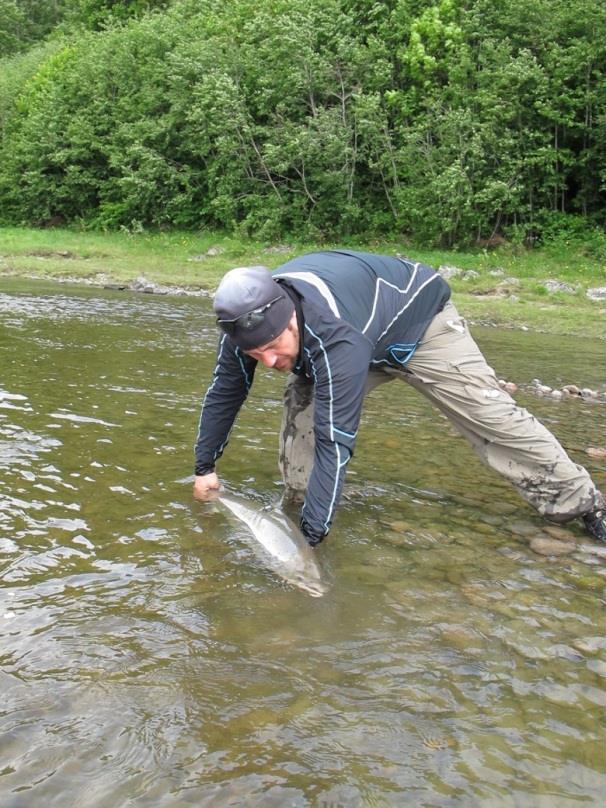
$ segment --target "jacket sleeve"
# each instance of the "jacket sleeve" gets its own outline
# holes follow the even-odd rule
[[[227,335],[223,335],[219,343],[213,378],[203,400],[195,449],[195,475],[202,475],[213,471],[227,444],[229,436],[237,415],[248,394],[253,381],[256,362],[245,354],[231,342]]]
[[[311,544],[316,544],[328,533],[343,487],[346,466],[352,456],[360,420],[372,350],[371,344],[365,337],[343,321],[333,321],[324,329],[306,326],[306,350],[315,382],[314,409],[315,448],[314,463],[301,513],[301,528]]]

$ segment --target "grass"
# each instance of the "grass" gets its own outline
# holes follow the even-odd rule
[[[156,283],[214,289],[225,271],[237,265],[262,264],[274,268],[297,254],[340,246],[336,244],[318,244],[290,241],[279,246],[218,232],[106,233],[62,229],[0,228],[0,275],[85,280],[98,283],[131,281],[142,275]],[[408,255],[437,267],[444,264],[454,265],[464,270],[474,270],[480,275],[472,279],[452,278],[453,297],[460,311],[474,321],[486,321],[506,327],[526,327],[533,330],[606,339],[606,302],[590,301],[585,294],[587,287],[606,286],[606,265],[570,246],[525,250],[511,247],[493,251],[482,250],[459,252],[413,247],[408,243],[391,240],[369,242],[351,241],[345,245],[353,249]],[[548,277],[579,286],[574,294],[548,293],[542,284]],[[491,275],[497,268],[505,273],[500,277]],[[506,278],[517,278],[517,283],[508,284]]]

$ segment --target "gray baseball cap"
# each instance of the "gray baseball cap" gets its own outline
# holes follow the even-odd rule
[[[267,344],[281,334],[287,326],[294,311],[294,304],[286,292],[272,277],[268,269],[262,266],[232,268],[223,278],[215,294],[213,302],[218,324],[234,343],[244,350],[250,350]]]

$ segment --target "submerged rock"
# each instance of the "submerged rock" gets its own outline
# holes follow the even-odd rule
[[[536,537],[530,540],[530,547],[536,554],[547,556],[561,556],[571,554],[576,548],[575,542],[567,542],[556,539],[544,537]]]
[[[606,677],[606,661],[598,659],[592,659],[587,661],[587,665],[588,669],[602,677]]]
[[[397,533],[403,533],[414,530],[411,524],[405,521],[399,520],[387,522],[388,527],[393,531]]]
[[[570,531],[565,529],[565,528],[554,525],[547,525],[543,527],[543,531],[548,534],[551,538],[555,539],[561,542],[569,542],[573,541]]]
[[[600,636],[589,636],[587,637],[579,638],[572,641],[572,644],[575,648],[583,653],[590,654],[596,654],[601,650],[606,649],[606,637]]]

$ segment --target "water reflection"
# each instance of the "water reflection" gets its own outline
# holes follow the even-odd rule
[[[393,382],[370,395],[342,509],[329,539],[319,550],[334,582],[329,593],[316,601],[284,583],[262,566],[222,511],[191,501],[190,486],[177,482],[189,473],[199,398],[213,366],[214,325],[204,301],[14,284],[0,295],[0,602],[2,711],[0,785],[3,805],[67,804],[113,807],[120,804],[187,805],[548,804],[600,800],[606,781],[604,708],[606,704],[605,557],[575,528],[566,532],[576,551],[561,558],[537,555],[529,546],[537,536],[550,537],[545,524],[498,478],[488,473],[444,419],[404,386]],[[281,380],[261,374],[221,467],[232,485],[260,502],[277,502],[281,491],[276,462]],[[543,381],[602,386],[603,347],[590,345],[581,357],[569,343],[548,336],[482,331],[478,337],[499,372],[524,383],[541,374]],[[606,464],[583,453],[588,445],[606,445],[606,407],[577,402],[521,399],[553,428],[571,453],[606,488]]]

